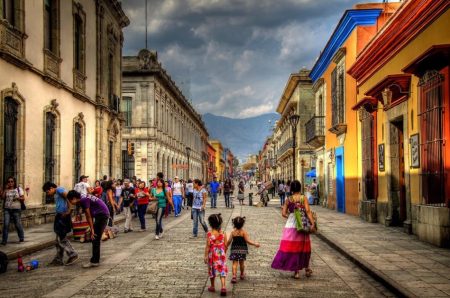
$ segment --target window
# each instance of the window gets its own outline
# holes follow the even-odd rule
[[[109,150],[108,154],[109,158],[109,177],[112,177],[113,175],[113,159],[114,149],[114,145],[113,141],[109,141]]]
[[[345,92],[344,93],[345,83],[344,84],[345,77],[344,68],[343,64],[339,64],[332,72],[331,77],[331,82],[332,104],[332,126],[336,126],[336,125],[345,123],[344,115],[345,116],[344,110],[345,108],[344,102]]]
[[[3,7],[2,14],[3,19],[7,20],[9,24],[10,24],[15,27],[17,26],[16,17],[15,12],[16,14],[16,1],[14,0],[2,0]]]
[[[56,118],[54,114],[50,112],[46,113],[45,137],[45,174],[44,181],[50,181],[55,182],[55,170],[56,162],[55,153],[56,131]]]
[[[74,30],[75,32],[74,41],[75,57],[75,61],[74,65],[76,70],[83,72],[83,22],[80,16],[76,14],[75,19],[75,26]]]
[[[74,175],[73,179],[74,183],[78,182],[79,177],[81,176],[82,162],[82,158],[83,130],[82,125],[79,123],[75,123],[74,130],[74,172],[73,170]]]
[[[128,154],[127,150],[122,150],[122,170],[123,168],[122,177],[125,178],[131,178],[131,177],[135,176],[135,167],[134,156]],[[159,163],[159,154],[158,156],[158,165]]]
[[[124,119],[125,121],[125,126],[127,127],[131,127],[132,125],[132,98],[127,96],[124,96],[123,99],[123,103],[121,106],[122,112],[121,110]]]
[[[54,55],[59,56],[59,27],[58,25],[59,21],[59,17],[58,0],[44,0],[44,44],[45,48],[54,54]]]
[[[7,97],[5,100],[4,113],[4,152],[3,157],[4,161],[3,174],[4,183],[8,177],[17,177],[17,138],[18,116],[18,110],[19,106],[17,102],[12,98]]]
[[[444,165],[444,156],[445,152],[444,145],[445,140],[444,135],[444,83],[448,83],[443,75],[437,71],[427,71],[420,80],[418,85],[419,89],[420,103],[421,139],[422,177],[422,196],[426,204],[440,205],[445,206],[445,184],[445,175],[448,175],[445,170]]]

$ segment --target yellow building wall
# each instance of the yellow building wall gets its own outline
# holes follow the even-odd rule
[[[366,92],[388,75],[393,74],[403,74],[402,69],[414,60],[433,45],[446,44],[450,44],[450,10],[447,11],[409,43],[390,60],[359,87],[358,100],[361,100]],[[412,75],[411,82],[411,94],[408,100],[408,110],[406,119],[407,127],[405,134],[408,138],[414,134],[419,133],[418,100],[418,87],[419,78]],[[416,169],[410,168],[410,148],[408,143],[405,143],[405,174],[410,173],[410,181],[409,185],[411,196],[411,203],[414,205],[420,203],[420,168]],[[385,124],[387,120],[386,114],[382,109],[382,105],[378,104],[377,127],[377,144],[386,143],[386,129]],[[385,172],[378,172],[378,202],[388,202],[388,194],[387,181]],[[387,160],[389,154],[385,153],[385,163]]]
[[[331,63],[324,73],[323,77],[326,83],[326,109],[327,113],[326,118],[325,141],[325,146],[327,151],[333,148],[344,146],[344,165],[345,187],[345,205],[346,213],[357,215],[359,211],[358,172],[358,158],[360,155],[358,151],[358,122],[357,113],[351,109],[357,103],[356,90],[356,83],[354,79],[346,73],[345,80],[345,122],[347,125],[347,132],[343,135],[339,136],[327,130],[332,127],[332,125],[331,74],[336,67],[336,63]],[[357,30],[354,30],[343,45],[346,49],[345,60],[345,72],[353,65],[356,58],[357,43]],[[336,188],[334,182],[334,190],[333,195],[328,197],[330,207],[335,207],[336,201]]]

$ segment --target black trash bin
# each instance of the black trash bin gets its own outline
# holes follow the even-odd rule
[[[253,205],[252,201],[253,195],[253,193],[249,193],[249,199],[248,197],[249,202],[249,206],[252,206]]]

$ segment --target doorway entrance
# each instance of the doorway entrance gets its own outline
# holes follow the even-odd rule
[[[404,141],[403,118],[390,122],[390,161],[391,165],[390,186],[390,195],[392,210],[392,225],[398,225],[402,226],[407,217],[406,210],[406,199],[405,176],[404,146]]]

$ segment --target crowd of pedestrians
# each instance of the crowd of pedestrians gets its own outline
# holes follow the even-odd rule
[[[259,243],[252,240],[244,227],[246,218],[241,215],[232,219],[233,230],[228,237],[222,228],[223,221],[220,213],[211,214],[208,218],[209,228],[205,220],[206,203],[209,195],[212,209],[217,208],[217,199],[219,194],[223,192],[226,209],[234,207],[232,197],[235,187],[234,181],[228,178],[222,183],[215,178],[205,185],[198,179],[184,181],[175,176],[173,181],[164,179],[164,173],[158,173],[156,177],[147,182],[136,178],[119,180],[112,180],[105,176],[91,187],[88,182],[88,176],[83,175],[71,191],[50,181],[45,183],[42,188],[48,198],[53,198],[55,205],[55,217],[54,226],[56,253],[49,265],[70,265],[76,262],[79,257],[67,236],[72,230],[72,213],[84,214],[90,231],[90,239],[92,243],[92,255],[88,263],[83,264],[83,268],[97,267],[100,263],[101,251],[101,241],[106,229],[113,227],[115,214],[123,213],[125,218],[123,233],[133,232],[132,216],[139,218],[140,232],[147,231],[146,215],[149,210],[155,220],[155,240],[161,239],[164,234],[163,219],[173,212],[175,217],[179,217],[184,209],[189,210],[193,221],[192,238],[199,238],[198,229],[199,222],[206,238],[205,257],[211,284],[207,291],[215,292],[215,278],[219,276],[222,287],[220,293],[223,297],[227,294],[225,283],[228,272],[226,256],[230,247],[229,258],[232,262],[232,283],[236,283],[238,267],[240,268],[240,279],[245,280],[245,263],[248,252],[248,245],[259,247]],[[271,189],[273,194],[277,189],[282,209],[282,215],[287,221],[282,233],[279,249],[272,263],[272,268],[281,270],[294,272],[294,278],[300,278],[300,271],[305,269],[307,278],[313,274],[310,267],[311,245],[309,234],[298,230],[295,214],[296,209],[301,209],[311,224],[311,232],[315,231],[315,220],[312,215],[308,198],[301,193],[301,184],[297,180],[285,183],[282,180],[275,184],[256,182],[257,190],[263,193]],[[1,194],[3,203],[4,217],[2,244],[7,245],[9,226],[12,221],[16,228],[20,241],[23,242],[25,237],[20,218],[24,203],[24,191],[16,183],[12,176],[7,182]],[[240,205],[244,205],[244,195],[246,184],[252,188],[254,182],[241,180],[237,185],[237,197]],[[318,195],[318,186],[314,180],[308,188],[309,197],[313,197],[312,204],[316,202]],[[63,262],[66,254],[67,260]]]

